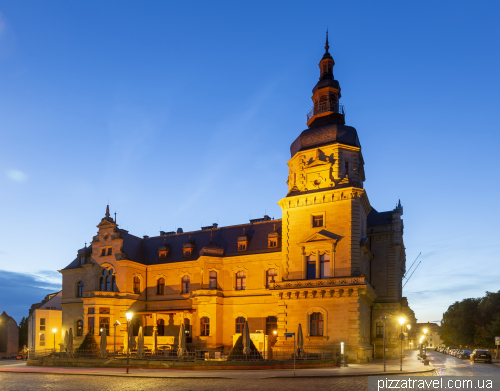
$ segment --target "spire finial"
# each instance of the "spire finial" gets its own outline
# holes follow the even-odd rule
[[[114,216],[115,216],[114,221],[116,224],[116,216],[117,214],[115,209]]]
[[[109,209],[109,205],[108,203],[106,210],[106,216],[105,214],[106,218],[108,218],[110,217]]]
[[[325,53],[330,53],[328,52],[329,48],[329,44],[328,33],[328,28],[326,31],[326,40],[325,49]]]

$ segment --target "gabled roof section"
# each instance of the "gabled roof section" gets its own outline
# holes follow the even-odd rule
[[[311,235],[297,245],[301,246],[307,244],[323,241],[329,241],[338,242],[343,237],[334,233],[323,229]]]

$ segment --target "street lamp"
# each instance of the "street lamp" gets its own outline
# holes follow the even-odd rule
[[[384,372],[386,371],[386,367],[385,350],[385,335],[386,319],[387,319],[385,315],[381,315],[380,318],[380,319],[383,323],[383,358],[384,368]]]
[[[127,341],[127,365],[126,372],[128,375],[129,371],[129,359],[130,345],[129,330],[131,319],[132,321],[133,314],[132,312],[128,312],[126,313],[127,325],[127,337],[126,335]]]
[[[402,371],[403,355],[403,345],[404,335],[402,329],[403,331],[403,326],[406,320],[404,317],[400,317],[398,320],[400,325],[401,331],[400,335],[401,347],[401,352],[400,367],[400,371]]]
[[[55,334],[57,330],[55,327],[52,331],[53,331],[54,339],[54,353],[55,351]]]
[[[122,324],[117,320],[116,320],[114,324],[114,359],[116,359],[116,327]]]

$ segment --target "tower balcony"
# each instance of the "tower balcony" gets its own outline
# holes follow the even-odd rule
[[[340,103],[336,102],[332,102],[326,101],[328,102],[322,102],[316,106],[311,107],[311,108],[307,114],[307,123],[309,124],[313,116],[323,114],[327,114],[332,113],[339,114],[345,119],[345,115],[344,106]]]

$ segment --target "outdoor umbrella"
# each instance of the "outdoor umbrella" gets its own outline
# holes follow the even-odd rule
[[[67,353],[68,357],[72,357],[73,353],[73,331],[71,327],[69,330],[68,342]]]
[[[153,344],[152,353],[155,354],[156,354],[157,348],[157,330],[153,330]]]
[[[133,328],[132,324],[129,324],[128,329],[128,349],[129,351],[135,348],[135,339],[133,333]]]
[[[66,353],[68,351],[69,335],[68,330],[66,330],[65,332],[64,341],[64,345]]]
[[[138,358],[142,358],[144,350],[144,341],[143,330],[142,326],[140,326],[138,334],[137,343],[137,350],[136,357]]]
[[[184,325],[182,323],[181,325],[179,335],[179,346],[178,353],[177,351],[178,356],[183,356],[187,352],[186,347],[186,341]]]
[[[107,353],[107,331],[104,327],[101,333],[100,345],[100,349],[101,357],[106,357]]]
[[[251,342],[249,330],[247,321],[245,321],[242,337],[243,341],[243,354],[247,355],[251,353]]]
[[[297,345],[296,354],[297,356],[301,356],[304,352],[304,347],[303,349],[304,341],[301,324],[299,324],[297,334]]]

